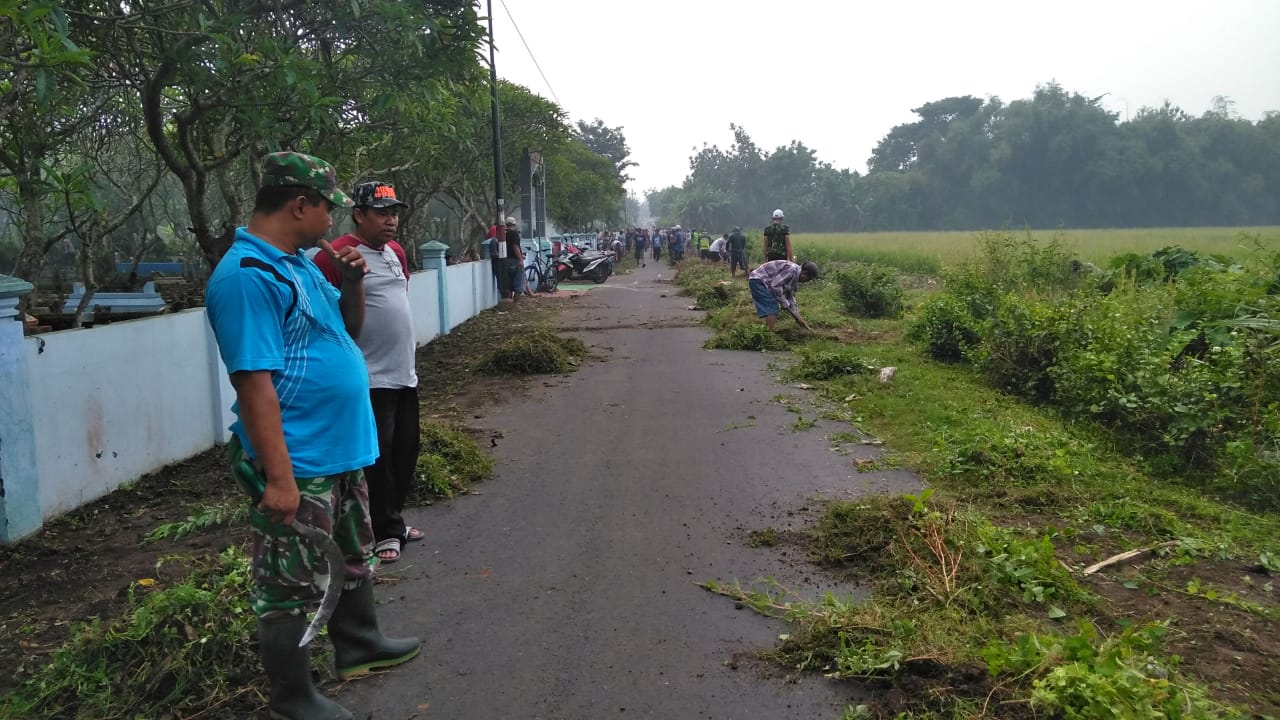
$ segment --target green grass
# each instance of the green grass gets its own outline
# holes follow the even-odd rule
[[[899,232],[800,234],[793,236],[793,248],[801,259],[871,262],[892,266],[909,273],[936,275],[943,266],[957,264],[973,257],[977,232],[956,231],[952,232]],[[1236,228],[1154,228],[1146,229],[1032,230],[1036,238],[1048,238],[1060,232],[1064,244],[1074,257],[1103,266],[1110,257],[1125,252],[1147,254],[1162,247],[1176,245],[1210,254],[1242,255],[1241,234],[1258,235],[1267,247],[1280,252],[1280,226]]]

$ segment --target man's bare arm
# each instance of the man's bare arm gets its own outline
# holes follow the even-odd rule
[[[289,525],[296,513],[300,499],[287,446],[284,439],[279,400],[269,371],[234,372],[229,378],[237,394],[240,416],[257,461],[261,465],[268,484],[258,508],[274,521]]]

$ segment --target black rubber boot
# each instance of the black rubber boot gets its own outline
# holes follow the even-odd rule
[[[269,708],[271,717],[280,720],[353,720],[353,715],[339,704],[317,692],[312,683],[309,647],[297,647],[307,625],[305,616],[298,615],[279,619],[259,620],[258,627],[261,658],[270,683]]]
[[[387,638],[379,631],[375,609],[372,582],[363,582],[357,588],[344,590],[328,626],[335,651],[335,666],[338,677],[344,680],[360,677],[376,669],[391,667],[408,661],[418,654],[420,647],[419,638]]]

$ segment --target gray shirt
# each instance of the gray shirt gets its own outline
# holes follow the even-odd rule
[[[390,243],[379,250],[360,243],[355,246],[363,257],[369,270],[364,279],[365,301],[365,319],[357,344],[363,353],[367,364],[371,389],[416,388],[418,381],[415,364],[415,343],[408,291],[408,274]]]

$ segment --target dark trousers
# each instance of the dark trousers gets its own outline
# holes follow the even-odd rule
[[[416,465],[420,447],[419,426],[419,407],[416,387],[415,388],[372,389],[370,393],[379,446],[379,459],[364,471],[368,487],[370,515],[375,539],[379,541],[391,538],[404,538],[406,527],[401,515],[412,489],[416,476]]]

